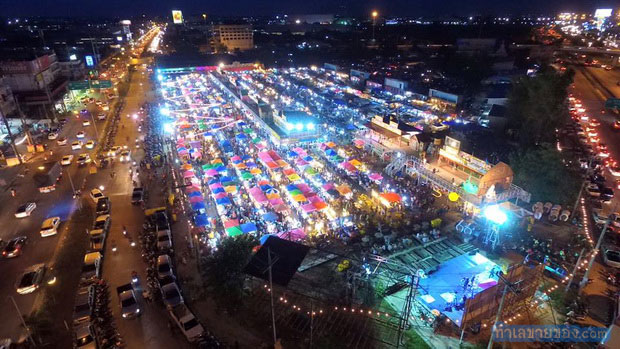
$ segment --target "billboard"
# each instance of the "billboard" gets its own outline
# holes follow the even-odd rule
[[[94,66],[94,61],[93,56],[89,55],[86,55],[85,57],[85,61],[87,66],[90,67]]]
[[[597,18],[606,18],[610,17],[612,13],[612,9],[596,9],[594,17]]]
[[[176,24],[182,24],[183,22],[183,18],[182,11],[177,10],[173,10],[172,13],[173,23]]]

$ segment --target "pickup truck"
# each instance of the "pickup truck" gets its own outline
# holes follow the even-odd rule
[[[179,305],[169,308],[169,313],[171,317],[181,330],[189,342],[196,342],[202,337],[204,333],[204,329],[184,303],[179,304]]]
[[[130,283],[117,287],[117,292],[121,309],[121,314],[124,319],[134,318],[140,315],[141,311],[140,306],[138,302],[132,285]]]

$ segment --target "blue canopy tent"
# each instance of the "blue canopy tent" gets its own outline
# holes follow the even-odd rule
[[[260,188],[262,191],[266,191],[273,188],[271,185],[265,184],[263,185],[261,185]]]
[[[297,185],[292,184],[288,184],[290,185],[287,185],[286,189],[288,190],[286,191],[292,191],[298,189]]]
[[[264,214],[263,213],[262,218],[267,222],[272,222],[277,220],[278,218],[278,216],[273,212],[268,212]]]
[[[236,136],[237,140],[244,140],[248,139],[247,135],[246,135],[242,133],[237,135]]]
[[[247,163],[246,161],[246,166],[249,168],[253,168],[257,167],[256,163],[252,162],[253,161],[248,161]]]
[[[220,165],[218,166],[214,169],[218,172],[222,172],[226,171],[226,167],[224,165]]]
[[[246,154],[247,155],[242,156],[242,160],[245,161],[250,160],[251,158],[250,156]]]
[[[302,159],[308,162],[314,161],[313,160],[313,158],[312,157],[308,155],[309,156],[307,156]]]
[[[255,232],[257,231],[257,227],[254,223],[250,222],[242,224],[240,226],[243,233],[246,234],[251,232]]]
[[[204,203],[205,202],[196,202],[190,205],[194,211],[205,209],[206,207]]]
[[[288,156],[291,157],[296,157],[299,155],[296,152],[291,150],[291,151],[288,152]]]
[[[222,187],[218,187],[220,188],[216,188],[212,190],[213,195],[214,194],[225,193],[225,189]]]
[[[216,178],[212,179],[211,178],[208,182],[208,185],[217,184],[215,183],[220,183],[220,180]]]
[[[217,205],[225,206],[226,205],[231,205],[231,202],[229,198],[227,197],[225,198],[217,199],[216,202]]]
[[[192,191],[194,192],[190,192],[188,195],[188,197],[198,197],[202,195],[199,191]]]
[[[209,224],[208,221],[208,217],[204,214],[199,214],[201,215],[197,215],[194,219],[195,224],[199,226],[205,226]]]
[[[235,182],[235,178],[230,176],[223,176],[225,177],[221,177],[220,180],[222,183],[229,182]]]
[[[266,242],[269,237],[274,236],[276,235],[270,234],[266,234],[262,236],[259,240],[260,244],[262,245]]]

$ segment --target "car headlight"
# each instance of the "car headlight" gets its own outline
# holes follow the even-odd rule
[[[125,313],[123,314],[122,315],[123,318],[127,318],[128,314]]]
[[[140,309],[138,308],[136,311],[136,313],[140,313]]]

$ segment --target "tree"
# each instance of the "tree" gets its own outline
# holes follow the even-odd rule
[[[563,204],[571,204],[575,199],[580,188],[580,180],[578,176],[565,166],[560,153],[555,149],[551,147],[540,147],[536,148],[529,148],[517,153],[511,154],[509,162],[514,172],[514,182],[532,194],[532,201],[549,202]]]
[[[525,76],[515,80],[508,98],[507,111],[510,128],[517,130],[519,143],[527,147],[555,141],[555,129],[563,125],[569,116],[566,100],[568,93],[567,88],[573,82],[574,71],[570,70],[564,73],[559,73],[550,67],[544,67],[533,77]]]
[[[215,252],[203,259],[202,275],[211,292],[219,303],[223,305],[226,309],[232,312],[238,310],[243,300],[243,290],[244,282],[246,277],[243,270],[251,258],[253,247],[259,244],[255,237],[248,235],[242,235],[235,237],[225,239]]]

